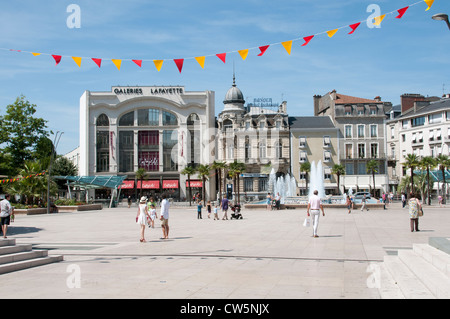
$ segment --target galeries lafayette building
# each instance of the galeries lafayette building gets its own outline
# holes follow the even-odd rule
[[[79,175],[83,176],[102,175],[128,175],[121,187],[122,195],[133,196],[136,189],[146,195],[159,197],[164,193],[176,200],[183,200],[188,197],[187,184],[187,176],[180,173],[187,165],[210,164],[214,161],[215,141],[210,140],[215,128],[214,91],[186,91],[183,86],[138,86],[136,87],[112,87],[110,91],[102,92],[85,91],[80,100],[80,152]],[[192,193],[202,188],[202,182],[195,174],[191,179]],[[213,189],[215,183],[213,179],[205,185],[208,195],[215,196]],[[142,180],[136,178],[136,172],[141,167],[147,172]]]

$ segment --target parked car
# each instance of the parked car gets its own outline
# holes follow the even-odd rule
[[[368,192],[357,192],[355,195],[355,199],[362,199],[364,196],[365,194],[367,199],[371,198],[371,194]]]

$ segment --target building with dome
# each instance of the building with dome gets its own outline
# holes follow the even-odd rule
[[[286,101],[280,105],[269,103],[245,103],[244,96],[241,90],[237,86],[234,76],[232,86],[225,95],[223,111],[218,115],[217,122],[218,129],[217,136],[217,160],[229,164],[235,161],[244,163],[246,167],[245,171],[240,177],[240,194],[252,199],[259,198],[265,198],[269,190],[269,175],[272,169],[280,176],[290,172],[290,164],[289,127],[287,109]],[[229,196],[236,192],[232,180],[228,179],[226,183],[226,189]]]
[[[137,197],[142,191],[143,195],[158,197],[166,193],[175,201],[187,199],[188,194],[187,176],[180,173],[187,165],[211,164],[215,157],[214,151],[215,145],[211,140],[215,127],[215,95],[213,91],[186,91],[183,86],[167,87],[146,86],[130,87],[112,87],[110,91],[102,92],[85,91],[80,100],[80,143],[78,171],[81,176],[123,175],[127,176],[121,188],[121,195]],[[203,182],[196,176],[191,176],[192,193],[200,192]],[[96,198],[108,198],[110,190],[91,190],[88,196]],[[210,182],[205,185],[208,198],[215,195],[215,180],[213,175]],[[142,182],[136,178],[136,171],[140,168],[145,169],[146,174]]]

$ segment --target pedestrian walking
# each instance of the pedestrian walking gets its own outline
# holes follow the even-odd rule
[[[211,203],[212,202],[208,201],[206,206],[208,215],[208,218],[210,218],[211,210]]]
[[[420,201],[416,197],[415,193],[411,192],[408,204],[409,204],[409,210],[410,224],[411,232],[417,231],[421,231],[419,229],[419,214],[422,208]]]
[[[308,217],[311,217],[313,229],[313,237],[317,238],[318,237],[318,227],[319,223],[320,211],[322,211],[322,215],[325,216],[324,210],[321,201],[320,197],[318,195],[318,191],[314,189],[314,195],[310,197],[307,208],[307,213]]]
[[[198,200],[197,207],[197,219],[202,219],[202,206],[203,208],[201,201],[202,200]]]
[[[149,212],[150,216],[149,225],[149,227],[154,228],[154,222],[157,217],[156,205],[154,204],[155,203],[151,204]]]
[[[11,205],[10,200],[10,195],[6,194],[4,199],[0,202],[0,211],[1,229],[3,234],[3,238],[7,238],[7,231],[9,224],[10,226],[11,216],[13,220],[14,218],[14,209]]]
[[[368,207],[366,205],[366,200],[367,202],[366,195],[364,194],[362,199],[361,202],[362,203],[361,210],[362,212],[364,209],[364,208],[368,211],[369,211]]]
[[[128,206],[129,209],[131,206],[131,196],[128,196],[127,200]]]
[[[215,219],[219,220],[218,213],[218,208],[217,203],[214,208],[214,220],[217,220]]]
[[[272,210],[272,197],[270,193],[268,193],[266,197],[267,210]]]
[[[351,212],[352,206],[352,201],[350,197],[351,196],[347,196],[346,205],[348,210],[348,214],[352,213]]]
[[[222,220],[228,220],[227,213],[229,206],[229,202],[226,196],[224,196],[221,202],[221,207],[223,214]]]
[[[140,225],[141,229],[140,231],[141,239],[140,237],[140,242],[146,242],[145,239],[144,235],[145,229],[148,224],[148,220],[150,219],[150,216],[148,212],[147,199],[146,197],[141,197],[137,212],[136,221],[136,223]]]
[[[163,237],[160,239],[168,239],[169,237],[169,207],[170,205],[168,199],[167,201],[166,194],[162,195],[161,208],[161,213],[160,217],[163,234]]]
[[[401,194],[402,208],[405,208],[406,204],[406,195],[403,193]]]

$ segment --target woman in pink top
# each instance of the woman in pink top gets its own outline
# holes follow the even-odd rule
[[[318,196],[318,192],[319,191],[315,190],[314,195],[310,197],[307,209],[307,213],[308,217],[311,216],[313,228],[313,237],[317,238],[318,237],[317,233],[319,221],[320,211],[321,209],[323,216],[325,216],[323,207],[321,203],[320,197]]]

